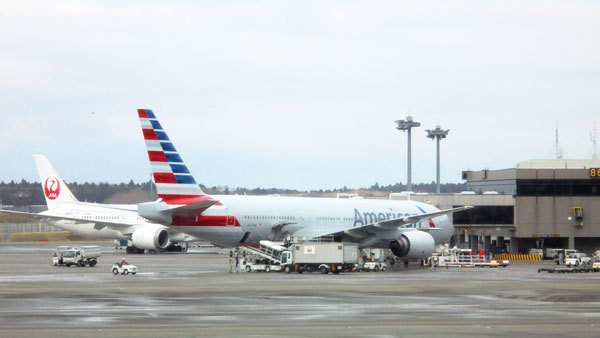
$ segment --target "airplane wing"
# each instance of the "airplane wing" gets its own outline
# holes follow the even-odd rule
[[[73,221],[79,223],[96,223],[95,229],[99,230],[107,226],[117,229],[129,227],[132,225],[130,224],[110,222],[104,221],[100,222],[92,220],[79,218],[75,217],[61,216],[50,215],[41,213],[32,213],[15,211],[5,210],[0,210],[0,213],[16,215],[40,220],[44,221],[49,220],[66,220]]]
[[[404,228],[408,231],[414,231],[414,228],[408,228],[407,225],[416,223],[421,221],[440,216],[466,210],[473,208],[472,206],[464,206],[462,207],[447,209],[438,211],[382,221],[348,229],[331,230],[325,233],[319,233],[308,230],[301,229],[294,233],[294,235],[302,237],[340,236],[346,235],[358,241],[374,235],[375,234],[388,232],[391,230],[400,230]],[[433,227],[427,228],[419,228],[415,230],[428,231],[426,232],[438,230],[440,228]]]

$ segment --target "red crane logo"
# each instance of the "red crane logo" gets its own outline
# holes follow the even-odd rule
[[[47,178],[44,184],[44,191],[45,195],[48,199],[52,200],[56,199],[59,195],[60,191],[60,185],[59,180],[55,177],[50,177],[48,178]]]

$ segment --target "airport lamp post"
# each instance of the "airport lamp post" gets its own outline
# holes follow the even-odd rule
[[[425,130],[428,134],[427,137],[432,139],[436,139],[437,143],[437,165],[436,188],[436,193],[440,195],[440,140],[447,137],[449,130],[442,130],[438,124],[435,129],[431,130],[432,129]]]
[[[400,120],[394,121],[398,124],[397,129],[401,131],[408,131],[408,153],[407,158],[408,156],[407,169],[407,191],[412,191],[411,165],[411,128],[415,127],[419,127],[421,124],[418,122],[413,121],[412,116],[407,116],[406,120]]]

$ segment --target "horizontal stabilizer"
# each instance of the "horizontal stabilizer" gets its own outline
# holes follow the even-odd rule
[[[210,198],[210,199],[205,198],[208,196],[201,196],[199,197],[187,199],[190,200],[196,199],[197,201],[189,204],[179,205],[171,205],[175,201],[171,200],[169,205],[168,210],[175,214],[187,213],[191,212],[196,213],[201,213],[208,208],[213,205],[220,201]]]
[[[194,197],[188,197],[176,200],[170,200],[168,204],[161,199],[153,202],[138,203],[138,215],[154,222],[169,226],[172,222],[173,216],[190,216],[199,215],[213,205],[220,202],[208,196],[196,196]]]

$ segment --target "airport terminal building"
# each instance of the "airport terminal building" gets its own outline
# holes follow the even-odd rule
[[[474,249],[494,250],[526,253],[533,248],[573,248],[590,253],[596,249],[600,249],[600,160],[580,160],[552,159],[520,162],[515,169],[471,171],[462,172],[462,178],[467,181],[467,191],[459,194],[421,195],[414,195],[410,198],[435,205],[441,208],[448,208],[466,205],[472,205],[477,207],[465,212],[454,214],[455,235],[451,244]]]

